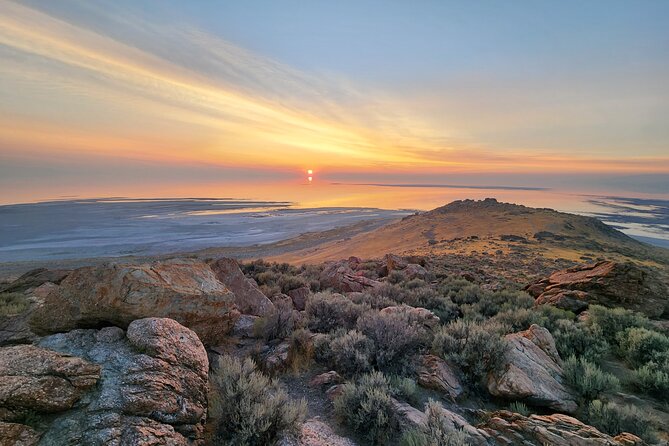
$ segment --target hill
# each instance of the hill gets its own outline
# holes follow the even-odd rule
[[[271,259],[291,263],[316,263],[344,258],[353,255],[363,258],[378,258],[389,252],[402,255],[486,254],[491,255],[538,255],[548,259],[564,259],[576,262],[591,261],[603,257],[614,260],[632,260],[655,266],[669,265],[669,251],[637,241],[594,218],[559,212],[544,208],[538,209],[515,204],[501,203],[494,199],[489,198],[481,201],[468,200],[456,201],[428,212],[415,214],[366,233],[277,256]]]

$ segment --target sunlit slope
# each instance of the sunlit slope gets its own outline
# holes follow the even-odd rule
[[[500,203],[492,198],[480,201],[456,201],[431,211],[410,216],[367,233],[278,256],[272,259],[294,263],[312,263],[349,257],[353,255],[365,258],[376,258],[390,252],[398,254],[437,254],[458,253],[465,254],[474,252],[491,254],[508,253],[539,255],[549,258],[562,258],[581,261],[602,257],[621,260],[630,259],[652,264],[669,265],[669,250],[655,247],[637,241],[593,218],[558,212],[550,209],[538,209],[512,204]]]

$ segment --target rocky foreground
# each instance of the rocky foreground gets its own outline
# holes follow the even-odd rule
[[[315,302],[326,298],[311,288],[329,289],[331,298],[353,303],[372,295],[380,299],[393,295],[389,283],[397,277],[430,290],[435,278],[428,258],[389,256],[369,263],[356,258],[326,264],[315,271],[315,284],[287,283],[274,290],[246,276],[233,259],[223,258],[206,262],[195,259],[176,259],[144,264],[114,263],[69,271],[35,270],[0,288],[0,292],[19,301],[0,316],[0,445],[192,445],[219,444],[211,434],[214,414],[211,377],[223,355],[253,356],[264,371],[279,377],[294,365],[301,351],[311,351],[329,335],[307,320],[315,314]],[[445,434],[462,435],[462,444],[641,445],[645,441],[632,433],[607,434],[574,418],[583,402],[565,376],[564,363],[550,331],[534,322],[528,328],[505,334],[496,367],[485,374],[481,389],[494,398],[480,407],[471,407],[478,398],[469,390],[463,366],[429,352],[418,343],[410,357],[415,381],[438,403],[425,406],[394,395],[390,401],[401,432],[425,429],[436,415]],[[604,262],[559,272],[526,285],[537,306],[546,305],[585,314],[591,305],[630,308],[656,318],[668,318],[669,306],[665,284],[633,265]],[[284,433],[275,441],[285,445],[352,445],[369,441],[356,433],[336,428],[327,405],[348,391],[340,372],[324,369],[325,360],[308,373],[310,393],[322,395],[324,409],[318,414],[311,409],[297,431]],[[383,321],[407,321],[421,336],[434,337],[450,313],[413,304],[391,302],[364,308]],[[262,334],[270,319],[280,326],[282,317],[295,326],[308,326],[313,330],[299,346],[286,334]],[[540,411],[534,414],[513,412],[493,401],[521,402]],[[401,343],[401,334],[385,331],[390,342]],[[359,318],[357,326],[360,333],[372,333]],[[381,368],[384,363],[377,349],[374,364]],[[478,278],[463,275],[465,284]],[[396,439],[386,438],[387,444],[396,444]],[[363,361],[359,370],[370,370]]]

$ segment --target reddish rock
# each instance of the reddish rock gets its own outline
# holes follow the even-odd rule
[[[0,348],[0,408],[4,409],[1,417],[10,422],[27,412],[52,413],[69,409],[96,383],[100,376],[100,367],[81,358],[60,353],[31,345],[20,345]]]
[[[620,263],[609,261],[602,261],[597,263],[579,266],[555,272],[548,277],[529,284],[526,289],[536,300],[537,304],[549,304],[575,311],[583,311],[590,303],[611,307],[622,307],[643,313],[652,318],[669,317],[669,292],[664,284],[649,271],[631,263]]]
[[[149,317],[169,317],[194,330],[203,342],[209,345],[215,345],[230,332],[239,315],[235,302],[236,297],[224,284],[217,280],[212,270],[206,263],[191,259],[173,259],[149,264],[111,264],[77,269],[65,278],[58,287],[47,295],[42,306],[36,309],[32,315],[30,326],[35,333],[42,334],[67,331],[81,327],[93,327],[110,324],[126,328],[133,320]]]
[[[373,279],[369,279],[361,275],[356,274],[350,265],[350,261],[331,262],[325,267],[320,276],[320,281],[323,286],[333,288],[335,291],[344,293],[351,292],[360,292],[366,289],[379,287],[382,283]]]
[[[459,397],[463,392],[463,387],[451,366],[445,360],[433,355],[424,355],[419,358],[420,365],[417,371],[418,378],[417,380],[418,384],[424,387],[437,390],[445,394],[453,400]]]
[[[384,256],[383,261],[385,264],[387,272],[390,273],[391,271],[402,270],[407,267],[408,263],[403,257],[393,254],[388,253]]]
[[[478,426],[485,431],[499,444],[509,445],[514,444],[529,444],[563,446],[590,446],[594,445],[609,446],[643,445],[644,443],[640,438],[628,433],[622,434],[614,438],[572,417],[561,414],[556,414],[543,416],[539,415],[532,415],[528,417],[508,411],[498,411],[491,413],[482,412],[485,422]]]
[[[262,292],[258,287],[256,283],[245,276],[234,259],[228,258],[220,258],[210,263],[210,267],[214,272],[216,278],[235,294],[235,303],[240,312],[244,314],[249,314],[257,316],[263,316],[269,313],[273,308],[273,304]]]

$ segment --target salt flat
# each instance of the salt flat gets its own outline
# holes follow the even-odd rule
[[[0,262],[6,262],[151,255],[182,251],[192,251],[217,246],[235,247],[276,242],[308,232],[324,231],[368,220],[386,221],[408,215],[410,211],[363,208],[293,208],[289,202],[256,201],[221,198],[149,199],[106,198],[102,199],[69,200],[0,206]]]

